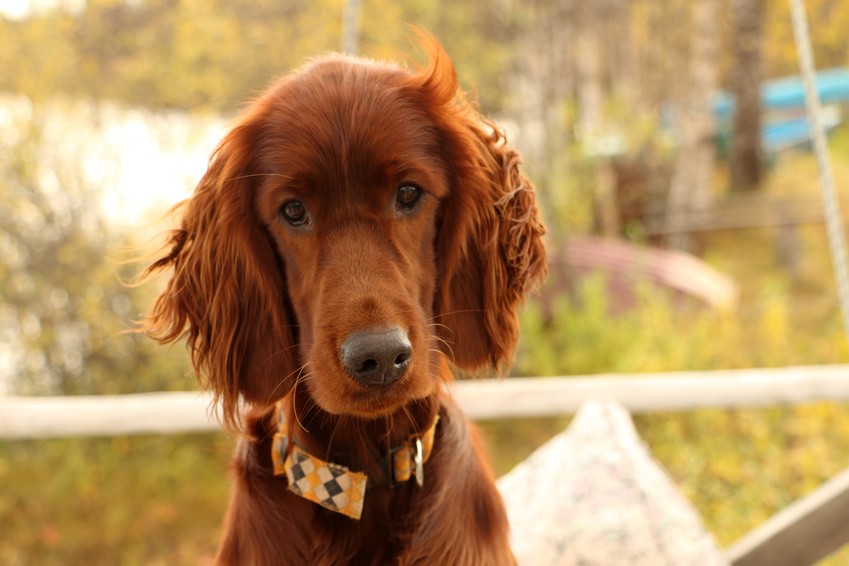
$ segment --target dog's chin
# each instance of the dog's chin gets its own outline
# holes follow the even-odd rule
[[[423,399],[432,394],[436,386],[436,382],[424,376],[406,376],[393,383],[383,386],[365,386],[354,383],[348,375],[341,375],[336,383],[344,383],[340,387],[326,388],[316,383],[311,391],[312,398],[320,408],[329,413],[337,415],[348,415],[366,419],[371,419],[391,415],[409,403]]]

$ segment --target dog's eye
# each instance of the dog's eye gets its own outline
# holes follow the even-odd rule
[[[421,194],[421,189],[414,185],[406,184],[399,187],[396,198],[397,208],[410,210],[419,199]]]
[[[289,201],[281,206],[280,211],[281,216],[292,226],[299,226],[305,224],[308,219],[306,214],[306,210],[302,202],[298,201]]]

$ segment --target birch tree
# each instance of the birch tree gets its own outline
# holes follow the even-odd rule
[[[720,12],[720,0],[699,0],[693,5],[690,53],[681,75],[682,82],[677,116],[677,129],[679,145],[667,201],[667,228],[669,245],[687,251],[692,251],[692,236],[686,231],[692,222],[694,212],[709,209],[713,203],[713,175],[715,154],[714,141],[715,122],[710,98],[717,87],[718,39]]]

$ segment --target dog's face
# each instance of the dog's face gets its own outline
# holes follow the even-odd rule
[[[449,363],[468,371],[508,366],[518,337],[517,308],[528,289],[540,284],[546,273],[541,224],[532,186],[518,169],[520,159],[458,93],[456,77],[446,54],[434,40],[423,40],[430,64],[417,72],[340,56],[326,58],[282,79],[252,105],[219,146],[193,196],[181,205],[181,228],[172,232],[167,253],[150,267],[147,273],[173,267],[175,272],[148,320],[147,331],[164,343],[186,336],[200,380],[215,392],[227,424],[236,425],[239,399],[266,406],[296,389],[298,396],[305,390],[320,407],[331,413],[375,418],[432,393]]]
[[[434,291],[437,277],[436,254],[437,214],[449,190],[450,170],[440,146],[437,128],[404,89],[404,74],[396,69],[344,58],[332,58],[314,64],[279,84],[275,90],[275,103],[256,142],[258,189],[255,202],[257,218],[268,231],[284,266],[285,280],[297,327],[301,367],[296,375],[319,405],[329,412],[371,416],[392,412],[407,401],[428,396],[435,387],[442,353],[433,315]]]

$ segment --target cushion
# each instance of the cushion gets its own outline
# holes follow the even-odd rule
[[[520,564],[560,566],[572,565],[593,566],[728,565],[712,537],[704,528],[696,511],[654,459],[636,432],[628,412],[613,400],[594,400],[584,404],[568,428],[550,440],[497,482],[507,508],[511,526],[513,547]]]

